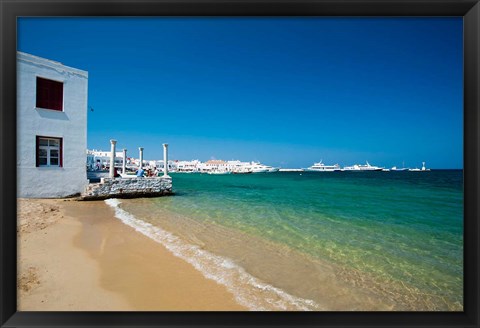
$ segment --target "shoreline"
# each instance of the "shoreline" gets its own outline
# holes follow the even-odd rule
[[[40,311],[44,310],[143,311],[208,311],[267,310],[273,311],[324,310],[437,311],[449,306],[448,310],[458,311],[458,304],[449,305],[438,303],[437,297],[390,279],[377,279],[361,272],[320,260],[257,237],[240,234],[225,227],[203,224],[168,210],[158,212],[141,199],[124,201],[127,212],[119,206],[120,200],[85,202],[72,199],[19,199],[19,206],[19,310]],[[154,225],[150,216],[154,211],[163,224]],[[301,285],[293,285],[294,281],[302,281]],[[291,272],[287,276],[281,272]],[[96,299],[92,305],[92,295]],[[298,270],[290,271],[293,266]]]
[[[211,222],[202,222],[172,211],[148,206],[148,201],[141,199],[122,201],[120,208],[128,212],[120,215],[125,224],[134,226],[153,239],[157,239],[173,248],[182,248],[177,243],[161,236],[165,233],[154,231],[159,227],[178,237],[187,248],[199,247],[221,260],[226,259],[236,264],[227,269],[216,266],[217,270],[210,271],[209,258],[196,258],[195,261],[202,262],[201,269],[208,275],[213,274],[221,277],[224,282],[234,288],[241,299],[244,293],[257,295],[255,303],[259,307],[274,311],[279,309],[262,306],[260,299],[275,299],[278,295],[263,295],[251,288],[253,284],[243,282],[257,279],[269,286],[269,290],[276,289],[282,294],[297,298],[294,303],[313,302],[317,304],[308,304],[310,310],[321,311],[460,311],[461,305],[450,302],[434,294],[429,294],[400,280],[372,274],[357,269],[321,259],[267,239],[237,231]],[[239,281],[233,277],[236,267],[252,276]],[[306,310],[296,307],[283,310]],[[155,225],[150,232],[149,224]],[[289,271],[288,275],[282,274]]]
[[[164,247],[122,223],[114,217],[114,211],[103,202],[80,202],[68,199],[18,199],[18,261],[17,306],[20,311],[214,311],[238,311],[247,309],[236,303],[232,294],[223,286],[206,278],[188,263],[174,256]]]

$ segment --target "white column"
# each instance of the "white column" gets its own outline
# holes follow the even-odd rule
[[[143,152],[144,148],[143,147],[139,147],[139,161],[140,159],[139,169],[142,169],[143,167]]]
[[[110,165],[109,176],[110,178],[114,178],[115,163],[116,143],[117,141],[112,139],[110,140],[111,144],[111,148],[110,161]]]
[[[168,144],[164,143],[163,145],[164,153],[164,177],[168,177]]]
[[[123,149],[123,158],[122,169],[122,173],[125,174],[126,172],[126,155],[127,149]]]

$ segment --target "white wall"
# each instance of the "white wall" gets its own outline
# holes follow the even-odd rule
[[[83,192],[87,184],[86,169],[88,72],[64,66],[60,63],[23,53],[17,52],[17,196],[28,198],[48,198],[63,197]],[[52,110],[36,108],[36,76],[64,82],[64,99],[63,112]],[[36,167],[36,135],[63,138],[63,167]]]

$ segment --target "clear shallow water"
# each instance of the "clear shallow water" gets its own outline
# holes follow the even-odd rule
[[[463,171],[432,171],[428,172],[284,172],[269,174],[226,175],[172,174],[175,196],[149,199],[122,200],[120,204],[109,204],[125,212],[119,216],[131,215],[130,222],[136,220],[136,228],[146,224],[144,233],[155,239],[163,233],[175,236],[177,244],[173,245],[170,237],[162,237],[157,241],[170,245],[172,251],[190,262],[207,276],[228,286],[240,302],[252,309],[273,310],[462,310],[463,296]]]

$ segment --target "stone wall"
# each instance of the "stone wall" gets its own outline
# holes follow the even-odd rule
[[[154,177],[152,178],[103,178],[100,183],[90,184],[87,188],[86,192],[82,194],[81,199],[86,200],[100,200],[110,198],[126,198],[155,197],[167,195],[172,195],[172,181],[171,177]]]

